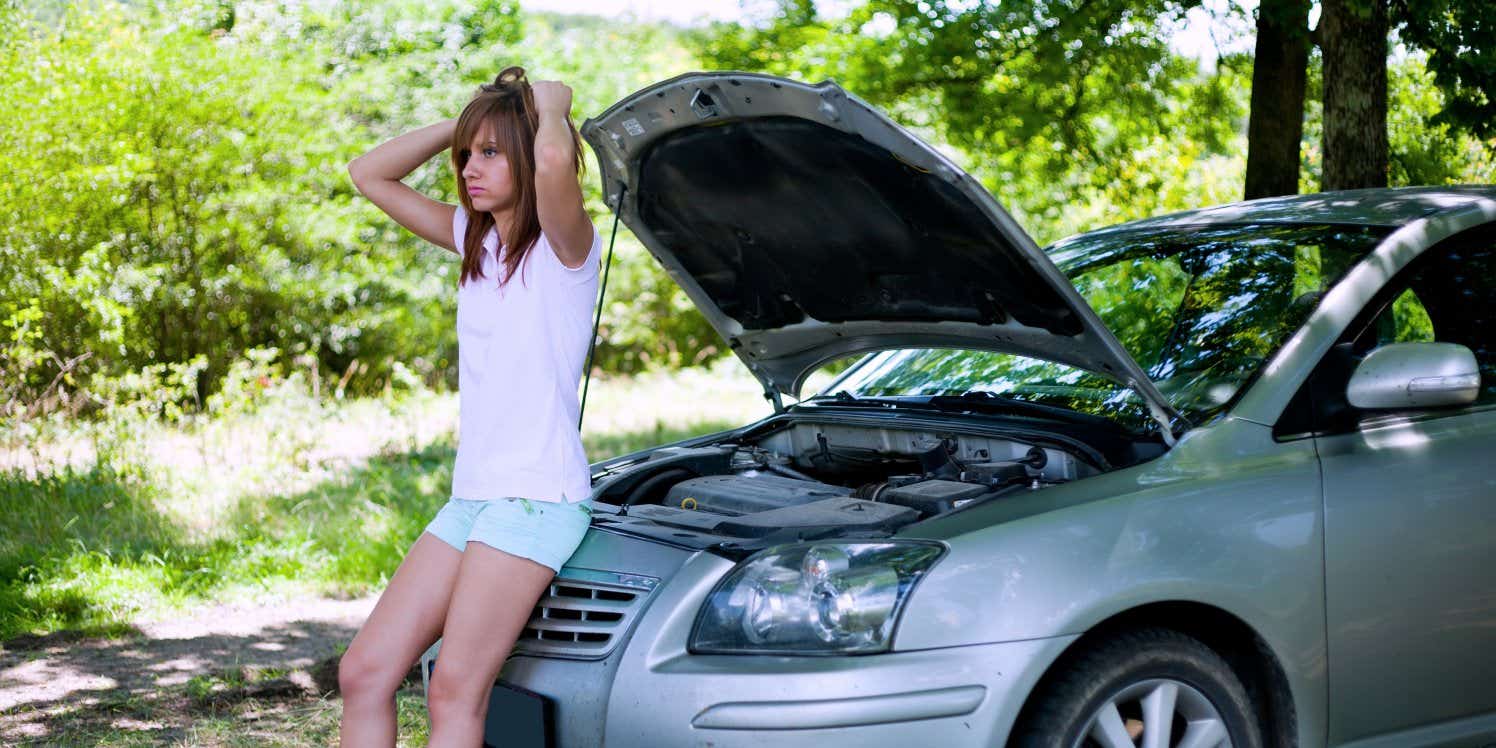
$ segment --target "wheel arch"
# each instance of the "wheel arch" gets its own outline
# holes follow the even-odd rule
[[[1084,650],[1120,632],[1146,628],[1171,629],[1196,639],[1212,649],[1224,659],[1246,688],[1267,745],[1298,746],[1298,717],[1291,686],[1278,657],[1254,628],[1238,617],[1218,607],[1193,601],[1161,601],[1138,606],[1115,614],[1094,625],[1067,647],[1045,670],[1026,698],[1015,722],[1015,727],[1023,725],[1053,680]]]

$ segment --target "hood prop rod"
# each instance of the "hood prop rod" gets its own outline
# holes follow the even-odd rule
[[[578,429],[580,432],[585,411],[585,404],[592,368],[592,364],[603,305],[606,295],[606,286],[614,250],[623,201],[627,188],[626,184],[621,184],[614,212],[614,220],[609,243],[608,253],[601,282],[594,323],[589,343],[587,361],[585,367],[584,384],[579,405]]]
[[[768,381],[765,386],[763,397],[771,402],[775,413],[778,414],[784,412],[785,408],[781,397],[777,387],[772,381]]]

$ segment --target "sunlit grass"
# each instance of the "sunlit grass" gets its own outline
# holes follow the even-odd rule
[[[243,687],[242,683],[216,676],[195,679],[186,685],[147,696],[116,691],[82,699],[75,710],[65,710],[50,719],[50,737],[40,740],[42,745],[93,746],[163,746],[231,748],[255,746],[291,746],[336,745],[343,704],[336,695],[320,698],[303,694],[266,698],[231,696],[216,700],[212,694]],[[420,687],[405,687],[396,694],[399,746],[425,746],[429,740],[429,723]]]
[[[63,630],[105,634],[208,600],[226,602],[301,594],[360,595],[379,589],[448,494],[455,451],[456,395],[418,392],[395,398],[344,402],[314,399],[290,387],[271,393],[253,411],[193,424],[131,423],[110,441],[98,439],[99,425],[58,430],[0,471],[0,510],[6,531],[0,535],[0,639]],[[597,379],[590,384],[583,434],[592,461],[750,422],[770,412],[754,379],[724,366],[716,370]]]

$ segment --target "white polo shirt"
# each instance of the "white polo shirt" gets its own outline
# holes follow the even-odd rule
[[[583,264],[574,270],[561,263],[543,233],[504,287],[497,286],[507,246],[495,256],[498,234],[492,230],[484,239],[483,277],[459,286],[457,312],[459,383],[459,434],[452,486],[452,498],[482,500],[518,497],[550,502],[586,500],[591,491],[589,468],[578,430],[579,403],[578,388],[587,353],[597,292],[601,238],[594,225],[592,245]],[[452,222],[455,245],[461,250],[467,223],[466,209],[458,205]]]

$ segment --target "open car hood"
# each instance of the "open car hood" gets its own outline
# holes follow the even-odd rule
[[[1174,411],[1143,371],[1054,264],[981,185],[940,153],[831,81],[812,85],[757,73],[690,73],[641,89],[585,122],[580,131],[598,155],[605,198],[777,401],[780,392],[797,398],[806,377],[821,364],[846,355],[888,348],[941,347],[993,350],[1046,359],[1093,371],[1134,389],[1149,403],[1168,440]]]

